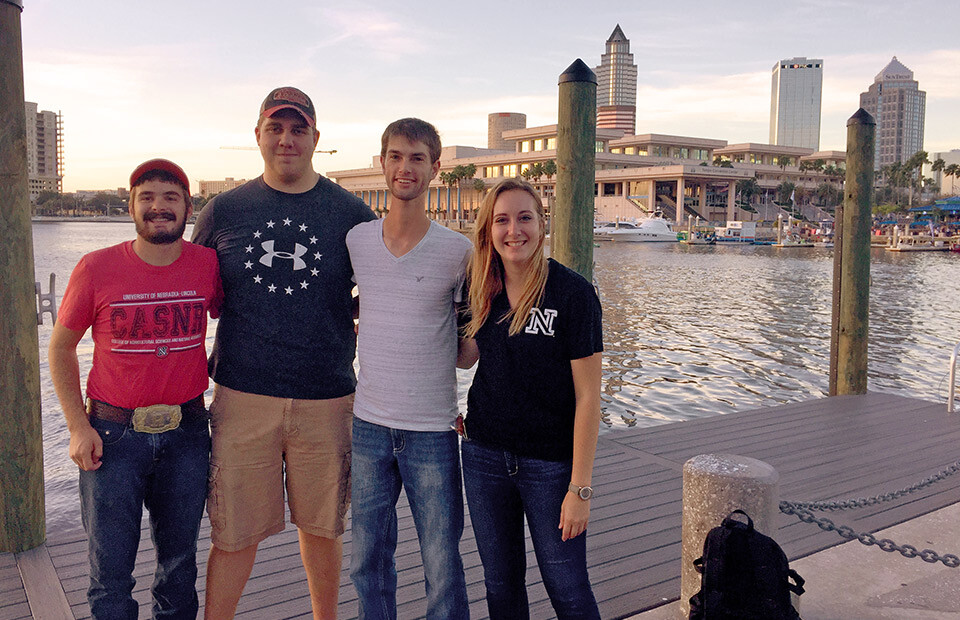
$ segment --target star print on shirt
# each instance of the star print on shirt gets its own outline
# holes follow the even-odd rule
[[[296,292],[305,292],[310,285],[299,271],[309,269],[311,277],[318,278],[320,271],[315,265],[324,257],[321,252],[308,253],[307,249],[308,245],[318,245],[320,239],[314,235],[307,237],[306,232],[309,227],[306,223],[295,224],[291,218],[287,217],[278,221],[270,220],[265,223],[265,228],[260,228],[251,232],[253,242],[243,247],[244,253],[253,257],[242,263],[245,270],[253,270],[253,282],[259,285],[267,278],[271,281],[266,291],[273,293],[280,290],[293,297],[297,297]],[[284,224],[278,228],[277,223]]]

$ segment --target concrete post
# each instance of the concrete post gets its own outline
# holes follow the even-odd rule
[[[0,0],[0,240],[0,307],[3,311],[0,327],[0,357],[4,366],[0,376],[0,400],[3,404],[3,414],[0,418],[0,495],[3,499],[0,508],[0,552],[20,552],[39,546],[45,539],[38,333],[37,328],[37,309],[28,187],[25,114],[23,80],[20,0]]]
[[[593,279],[593,234],[596,132],[596,75],[582,60],[578,59],[559,76],[559,100],[557,140],[556,206],[552,213],[550,251],[554,259],[579,273],[589,281]]]
[[[841,232],[835,243],[834,313],[831,334],[831,349],[836,351],[835,357],[831,355],[829,395],[864,394],[867,390],[867,362],[870,260],[870,233],[873,197],[873,175],[876,122],[870,114],[861,108],[848,121],[845,188]]]
[[[704,541],[709,530],[719,525],[730,512],[737,509],[743,510],[754,520],[755,529],[773,538],[776,531],[779,500],[779,476],[776,470],[767,463],[748,457],[720,454],[695,456],[683,465],[682,527],[680,617],[689,617],[689,600],[700,587],[701,579],[692,562],[702,555]]]

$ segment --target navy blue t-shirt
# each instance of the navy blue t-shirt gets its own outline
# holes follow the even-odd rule
[[[209,366],[210,375],[216,383],[241,391],[284,398],[317,399],[337,398],[354,392],[356,381],[353,369],[355,337],[352,315],[352,270],[344,236],[355,224],[376,218],[372,211],[358,198],[322,176],[313,189],[296,195],[271,189],[261,177],[214,198],[199,214],[193,233],[193,242],[216,249],[225,296]]]
[[[533,309],[525,328],[513,336],[508,336],[509,322],[500,320],[510,309],[505,291],[495,298],[488,318],[475,336],[480,355],[473,383],[468,394],[468,412],[466,426],[469,437],[483,443],[495,445],[519,455],[555,461],[572,459],[575,410],[575,395],[570,361],[587,357],[602,351],[601,305],[591,284],[577,273],[549,258],[549,269],[542,303]]]

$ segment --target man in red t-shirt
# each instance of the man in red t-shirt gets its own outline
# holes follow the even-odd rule
[[[136,620],[139,606],[131,594],[135,581],[132,575],[139,542],[143,505],[148,509],[158,565],[152,587],[154,617],[195,618],[198,610],[196,553],[198,532],[207,491],[210,437],[203,395],[208,386],[205,345],[207,313],[216,318],[222,296],[216,252],[184,241],[182,237],[191,209],[188,177],[177,164],[157,158],[138,166],[130,178],[129,212],[136,226],[136,239],[85,255],[74,269],[66,289],[50,341],[49,360],[52,379],[70,434],[69,457],[78,465],[82,520],[89,539],[90,585],[87,593],[93,619]],[[93,360],[86,387],[86,402],[81,394],[77,346],[89,327],[94,345]]]

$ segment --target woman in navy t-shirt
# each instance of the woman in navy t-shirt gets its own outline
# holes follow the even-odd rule
[[[542,203],[533,186],[519,179],[507,179],[493,188],[484,201],[476,222],[475,247],[470,266],[470,316],[458,365],[469,368],[479,357],[479,364],[469,394],[462,449],[463,474],[469,508],[484,572],[490,618],[528,618],[523,521],[526,516],[543,580],[558,618],[600,618],[587,575],[585,537],[593,491],[590,485],[599,424],[602,344],[600,303],[591,285],[579,274],[544,256],[545,221]]]

